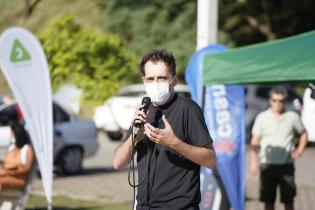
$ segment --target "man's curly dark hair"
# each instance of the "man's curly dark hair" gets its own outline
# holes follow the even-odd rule
[[[163,62],[168,68],[168,70],[173,77],[176,73],[176,62],[174,57],[172,53],[169,52],[164,49],[155,49],[150,52],[144,55],[141,61],[140,66],[140,70],[143,77],[145,75],[145,71],[144,67],[147,62],[150,61],[154,63],[161,62]]]

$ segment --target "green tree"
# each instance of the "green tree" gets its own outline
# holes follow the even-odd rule
[[[196,41],[197,1],[187,0],[140,0],[136,1],[132,0],[97,0],[100,11],[100,24],[106,31],[116,33],[128,41],[130,49],[136,52],[139,57],[144,53],[153,48],[166,48],[172,51],[176,55],[179,74],[183,75],[187,62],[195,49]],[[314,14],[315,5],[314,1],[308,0],[279,0],[275,1],[261,0],[219,0],[219,33],[218,38],[219,42],[229,47],[234,47],[272,40],[296,34],[315,29]]]
[[[40,40],[45,51],[48,60],[52,81],[52,86],[54,90],[66,83],[70,83],[75,85],[83,90],[83,100],[94,105],[103,101],[117,91],[121,84],[129,82],[137,77],[136,63],[134,54],[127,50],[125,43],[117,36],[107,35],[90,27],[77,24],[72,16],[63,16],[54,20],[52,24],[38,34]]]
[[[195,1],[187,0],[174,0],[170,1],[164,0],[156,0],[150,1],[142,0],[138,1],[130,0],[124,0],[120,1],[112,0],[108,0],[104,1],[97,1],[102,11],[100,17],[101,24],[105,31],[118,34],[128,42],[130,49],[136,53],[140,57],[145,53],[154,48],[165,48],[173,52],[177,60],[177,68],[178,72],[182,77],[186,65],[190,56],[195,50],[196,40],[195,36],[196,32],[196,5]]]
[[[293,0],[279,0],[275,1],[261,0],[221,0],[219,9],[220,13],[219,22],[220,30],[227,32],[237,47],[238,46],[247,45],[255,43],[273,40],[301,33],[315,29],[315,22],[313,21],[315,17],[315,5],[314,1],[308,0],[303,0],[299,1]]]

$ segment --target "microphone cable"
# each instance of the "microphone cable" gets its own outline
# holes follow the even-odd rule
[[[138,143],[136,139],[138,131],[136,132],[133,131],[135,130],[132,130],[131,136],[132,140],[132,145],[131,158],[129,164],[128,178],[128,182],[131,187],[133,187],[133,204],[132,209],[134,209],[135,201],[136,187],[143,183],[147,174],[149,165],[150,158],[149,153],[149,146],[147,142],[148,155],[147,166],[144,175],[142,179],[138,181],[138,184],[136,184],[135,175],[135,170],[134,155],[135,157],[137,143]],[[146,113],[151,102],[151,99],[148,97],[144,97],[141,104],[145,106],[143,106],[143,111]],[[135,118],[132,123],[132,125],[131,129],[135,129],[134,128],[136,127],[135,122]],[[130,175],[130,171],[132,170],[133,179],[133,183],[131,182]],[[139,124],[141,125],[136,126],[139,128],[144,125]]]
[[[144,181],[147,175],[149,166],[150,157],[149,153],[150,151],[148,142],[146,142],[147,148],[147,152],[148,156],[146,169],[144,175],[137,185],[136,183],[135,176],[135,161],[134,157],[136,152],[136,143],[137,145],[136,137],[136,133],[135,135],[132,131],[132,148],[131,159],[129,163],[128,177],[128,181],[129,185],[133,188],[133,201],[132,210],[134,210],[136,195],[136,188],[141,185]],[[135,124],[133,120],[132,127],[133,128]],[[132,181],[134,182],[131,182],[131,170],[132,172]]]

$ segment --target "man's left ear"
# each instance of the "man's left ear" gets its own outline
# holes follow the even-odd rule
[[[171,84],[174,88],[178,83],[178,76],[176,75],[174,75],[172,80]]]
[[[174,92],[175,90],[174,89],[175,87],[178,83],[178,76],[176,75],[174,75],[171,82],[169,86],[169,90],[170,92]]]

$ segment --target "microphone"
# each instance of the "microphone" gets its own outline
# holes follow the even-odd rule
[[[144,105],[142,109],[143,112],[146,113],[151,102],[151,101],[150,97],[143,97],[142,102],[141,104]],[[134,128],[133,131],[134,134],[137,134],[140,128],[143,123],[137,123]]]
[[[143,109],[143,113],[144,111],[146,113],[151,102],[151,101],[150,97],[144,97],[142,100],[142,105],[144,105]]]

